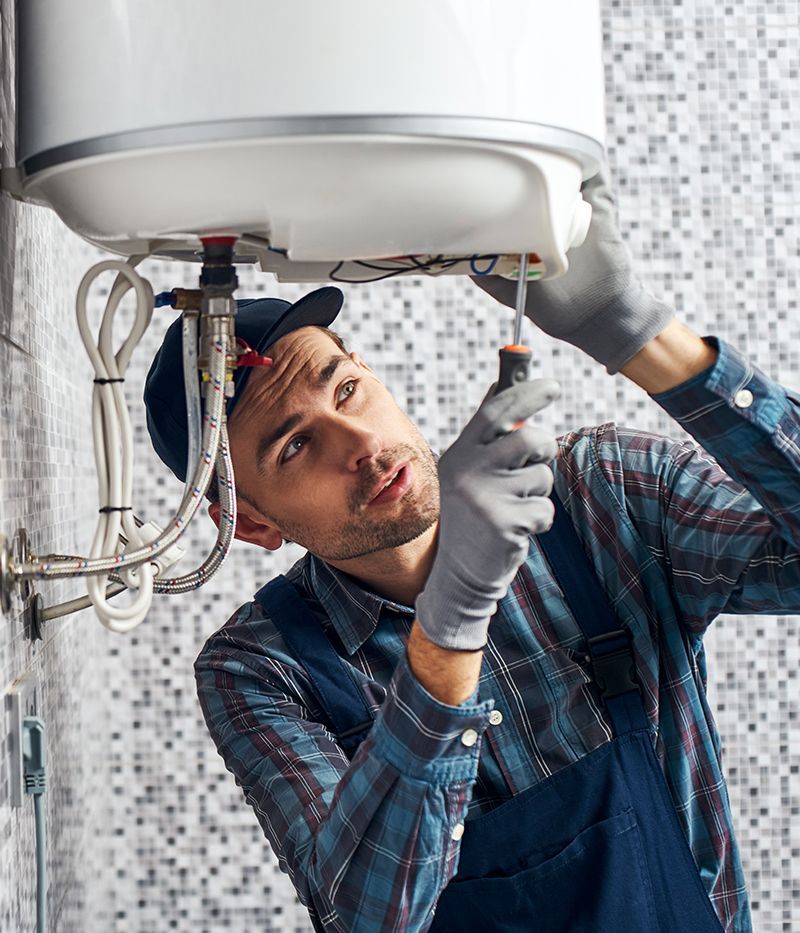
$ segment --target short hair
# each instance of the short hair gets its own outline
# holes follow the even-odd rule
[[[309,325],[326,334],[334,343],[343,354],[348,355],[348,350],[341,336],[329,328],[317,325]],[[219,488],[217,476],[215,471],[206,493],[206,497],[211,504],[219,501]],[[248,495],[246,491],[240,488],[237,483],[236,488],[237,498],[241,498],[255,508],[259,508],[253,497]],[[269,347],[262,351],[264,355],[268,355]]]

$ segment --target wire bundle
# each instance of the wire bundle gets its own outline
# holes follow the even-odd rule
[[[327,273],[331,281],[346,284],[365,284],[375,282],[405,274],[418,274],[423,273],[433,276],[447,271],[460,263],[469,262],[472,275],[486,275],[491,273],[500,258],[497,254],[483,255],[475,254],[459,256],[446,256],[441,254],[436,256],[419,256],[409,255],[371,261],[361,260],[340,261]],[[341,272],[345,265],[350,265],[360,269],[368,270],[364,277],[352,278],[342,277]],[[480,261],[485,261],[489,263],[488,267],[482,270],[475,264]],[[380,275],[371,275],[378,271]]]

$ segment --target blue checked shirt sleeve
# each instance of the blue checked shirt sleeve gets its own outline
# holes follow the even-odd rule
[[[218,634],[206,646],[195,664],[199,699],[217,749],[244,792],[276,854],[282,870],[288,872],[317,929],[347,931],[426,930],[439,895],[456,870],[459,844],[453,837],[455,827],[464,820],[476,774],[482,735],[486,728],[491,701],[448,707],[434,700],[415,679],[404,660],[398,665],[386,699],[369,734],[350,763],[325,727],[309,719],[308,701],[298,690],[298,670],[263,655],[237,649]],[[467,729],[474,729],[478,740],[471,746],[460,740]]]
[[[665,563],[682,615],[691,630],[700,634],[719,613],[800,613],[800,410],[796,396],[747,362],[725,342],[705,338],[719,349],[718,359],[710,369],[654,399],[702,446],[620,431],[620,442],[627,509],[650,546]]]

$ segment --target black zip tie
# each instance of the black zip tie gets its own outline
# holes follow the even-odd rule
[[[96,384],[123,383],[126,379],[119,377],[121,378],[96,378],[92,381]]]
[[[107,506],[99,509],[98,512],[101,513],[109,513],[115,511],[121,511],[132,510],[132,506],[115,507]]]

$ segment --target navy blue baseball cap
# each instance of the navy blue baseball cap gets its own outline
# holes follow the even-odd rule
[[[145,384],[144,392],[147,426],[152,443],[159,457],[181,481],[185,481],[188,438],[183,369],[182,323],[180,315],[170,326],[152,363]],[[307,294],[293,304],[279,298],[245,299],[237,301],[235,334],[259,354],[288,333],[305,326],[330,326],[342,307],[344,296],[338,288],[326,286]],[[235,395],[227,401],[228,417],[244,392],[253,367],[238,367],[234,372]]]

